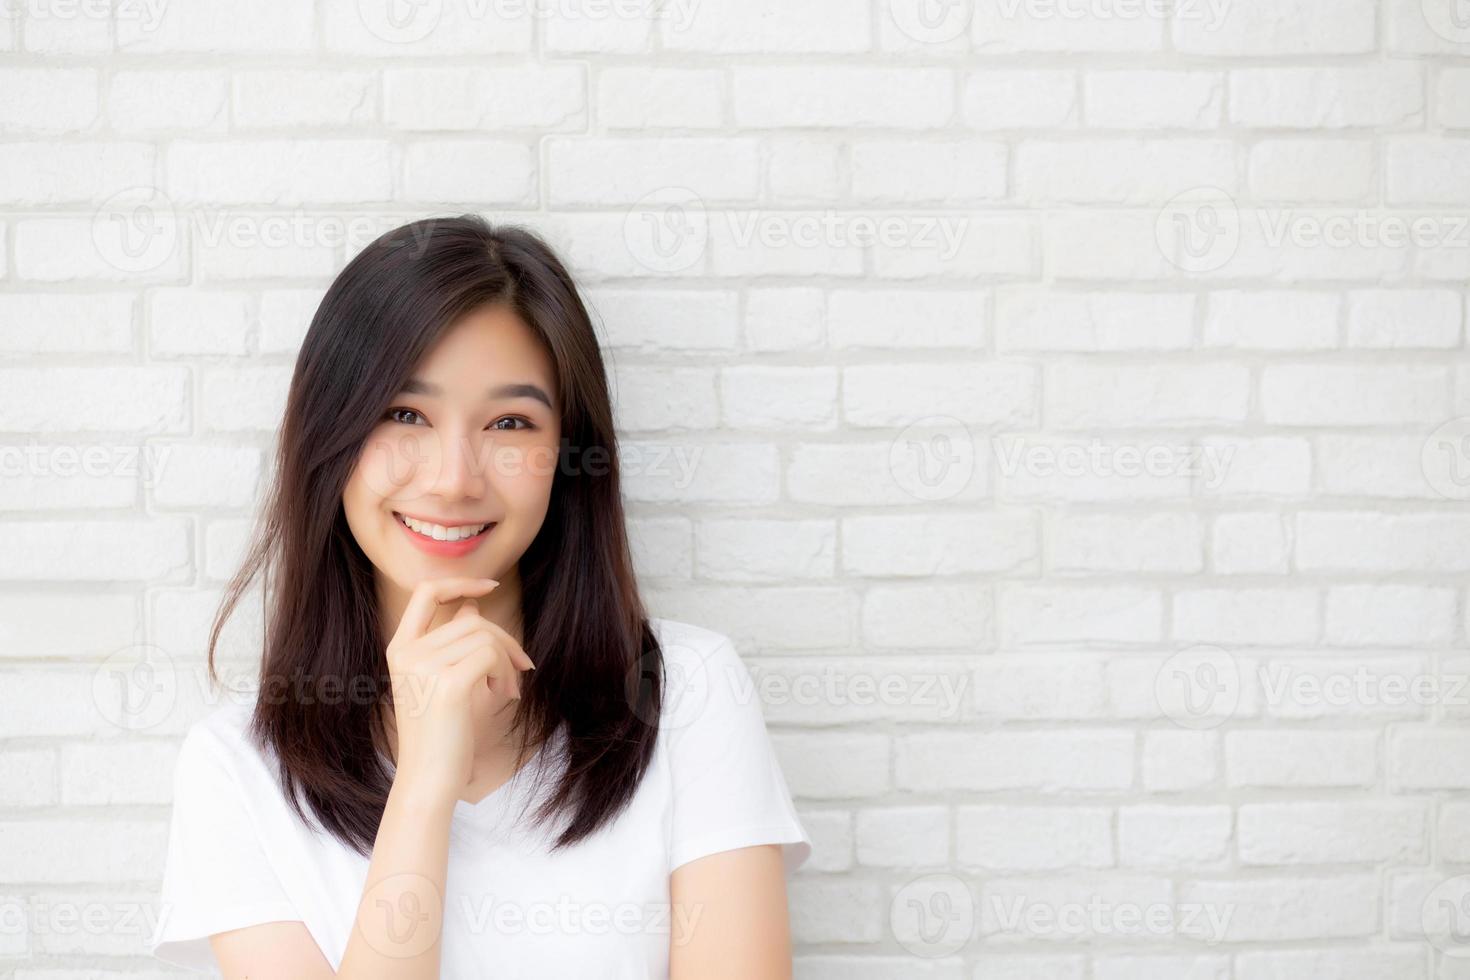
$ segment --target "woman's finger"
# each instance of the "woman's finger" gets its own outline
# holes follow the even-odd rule
[[[393,638],[394,643],[409,642],[423,637],[437,610],[439,604],[461,596],[478,596],[486,594],[499,584],[494,580],[463,577],[450,577],[437,579],[423,579],[415,586]]]
[[[508,691],[507,697],[517,698],[521,696],[518,671],[512,669],[505,659],[503,651],[488,641],[485,645],[473,646],[466,650],[459,660],[442,668],[437,676],[449,683],[473,686],[485,678],[494,690],[494,681],[499,681]]]
[[[491,629],[505,644],[507,649],[510,653],[512,663],[520,670],[534,669],[534,664],[521,646],[509,632],[499,625],[492,621],[486,620]]]

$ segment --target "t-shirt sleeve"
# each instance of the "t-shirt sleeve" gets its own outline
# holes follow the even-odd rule
[[[215,733],[200,721],[187,732],[176,760],[173,783],[173,804],[157,922],[148,946],[153,954],[164,961],[198,969],[218,969],[208,937],[213,934],[265,922],[301,920],[267,858],[231,763],[231,753]]]
[[[811,842],[798,817],[766,727],[756,686],[729,638],[724,637],[707,652],[686,651],[668,671],[668,740],[672,785],[670,870],[694,859],[725,850],[770,843],[780,844],[786,873],[790,874],[810,856]]]

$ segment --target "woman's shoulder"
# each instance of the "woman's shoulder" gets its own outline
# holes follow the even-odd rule
[[[734,642],[728,634],[688,622],[660,617],[650,617],[649,622],[656,635],[665,654],[665,659],[687,658],[706,659],[712,654],[724,650],[734,651]]]
[[[751,674],[732,637],[721,631],[678,620],[662,618],[650,618],[659,639],[663,661],[669,673],[677,680],[700,687],[716,686],[723,693],[731,691],[746,691],[751,685]]]
[[[209,708],[186,728],[180,747],[178,765],[181,771],[203,765],[224,769],[238,777],[248,773],[268,772],[269,750],[257,745],[248,733],[255,705],[250,701],[227,700]]]
[[[659,619],[654,621],[659,637],[665,671],[668,706],[662,717],[662,729],[682,735],[687,729],[718,727],[738,715],[759,721],[763,718],[754,678],[729,634],[683,621]]]

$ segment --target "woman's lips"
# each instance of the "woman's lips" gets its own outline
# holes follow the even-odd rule
[[[458,557],[469,553],[479,546],[498,525],[492,522],[476,535],[456,541],[438,540],[426,536],[408,527],[395,511],[394,521],[415,546],[426,552],[437,556]]]

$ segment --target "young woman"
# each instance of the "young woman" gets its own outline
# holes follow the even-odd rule
[[[266,630],[259,688],[248,703],[225,703],[187,730],[176,765],[169,845],[153,953],[174,963],[221,968],[227,978],[376,978],[776,980],[792,973],[785,879],[811,852],[768,737],[749,673],[726,635],[690,624],[646,616],[634,579],[621,502],[617,445],[603,360],[587,312],[564,265],[534,233],[469,216],[413,222],[380,237],[347,265],[319,304],[295,364],[262,523],[210,631],[209,671],[222,626],[261,571]]]

